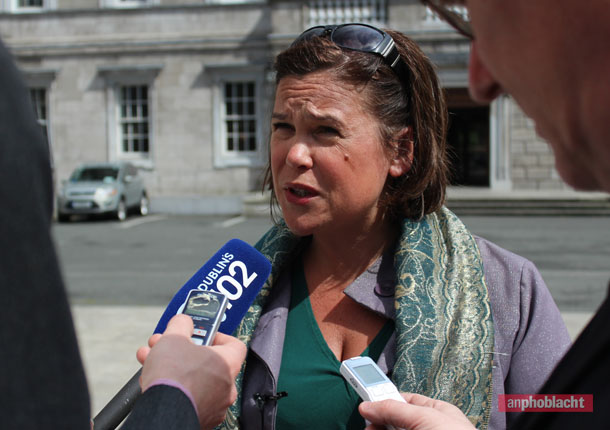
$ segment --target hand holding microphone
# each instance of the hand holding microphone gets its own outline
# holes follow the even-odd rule
[[[271,270],[271,264],[262,254],[248,244],[238,239],[233,239],[228,242],[194,274],[174,296],[159,321],[151,339],[151,343],[160,342],[166,335],[159,337],[165,331],[169,321],[185,307],[189,295],[195,290],[220,292],[227,297],[228,303],[213,346],[207,348],[193,344],[190,337],[193,333],[193,321],[186,329],[183,325],[172,326],[171,330],[178,330],[179,336],[171,331],[169,336],[163,341],[163,348],[159,348],[154,357],[153,362],[165,351],[168,365],[179,366],[172,355],[177,355],[178,351],[165,346],[177,343],[183,348],[194,351],[190,346],[199,348],[196,355],[209,353],[201,350],[216,351],[212,363],[219,359],[226,360],[225,365],[229,373],[221,376],[233,375],[233,381],[238,372],[231,373],[235,368],[239,369],[243,359],[240,342],[223,334],[232,334],[238,326],[267,279]],[[114,430],[130,412],[141,393],[139,382],[142,370],[140,369],[98,414],[93,420],[95,430]],[[201,420],[205,420],[204,414],[217,415],[217,410],[199,410]],[[183,324],[187,315],[177,318],[175,324]],[[146,360],[149,350],[141,350],[142,358]],[[183,339],[183,334],[188,332],[188,345]],[[198,360],[199,365],[205,367],[207,364]],[[202,383],[198,378],[193,384]],[[155,367],[160,372],[163,368]],[[223,408],[222,415],[227,411]],[[156,348],[151,348],[151,354]],[[231,354],[237,354],[231,359]],[[161,357],[157,359],[162,362]]]
[[[149,347],[142,347],[138,350],[137,357],[143,367],[141,378],[141,386],[144,391],[154,384],[168,380],[176,382],[189,392],[197,410],[200,423],[202,429],[211,428],[221,423],[229,406],[234,402],[237,394],[234,381],[240,369],[246,354],[245,345],[233,337],[220,333],[215,336],[214,346],[206,347],[195,345],[191,340],[193,325],[191,318],[185,315],[176,315],[169,322],[163,335],[155,334],[149,340]]]

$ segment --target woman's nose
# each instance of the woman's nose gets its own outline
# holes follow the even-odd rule
[[[286,162],[289,167],[299,169],[308,169],[312,167],[313,161],[311,151],[307,144],[302,142],[298,142],[293,144],[289,150],[286,158]]]
[[[501,94],[503,93],[503,89],[491,73],[482,62],[479,56],[476,42],[473,42],[471,48],[469,64],[469,91],[472,99],[480,103],[488,103],[492,101]]]

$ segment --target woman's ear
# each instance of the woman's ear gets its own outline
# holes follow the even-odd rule
[[[397,133],[392,143],[393,149],[390,161],[389,175],[393,177],[399,177],[407,173],[411,168],[413,161],[414,147],[412,127],[406,127]]]

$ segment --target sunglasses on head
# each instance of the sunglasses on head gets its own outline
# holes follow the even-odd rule
[[[385,32],[375,27],[366,24],[354,23],[349,24],[318,26],[312,27],[306,30],[290,45],[294,46],[304,41],[309,40],[315,37],[328,36],[333,43],[342,48],[368,53],[376,54],[382,58],[384,62],[388,65],[405,85],[408,88],[410,81],[410,74],[409,69],[399,53],[395,43],[391,36]]]

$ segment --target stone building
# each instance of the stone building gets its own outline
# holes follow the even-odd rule
[[[46,129],[58,181],[67,178],[76,165],[84,161],[133,160],[145,173],[153,208],[164,209],[183,207],[185,211],[222,212],[238,211],[242,195],[259,190],[267,157],[268,117],[274,82],[268,67],[275,53],[287,46],[300,32],[313,25],[340,22],[363,22],[399,30],[416,40],[437,66],[441,80],[447,92],[451,114],[450,142],[454,159],[454,183],[473,189],[511,193],[523,190],[568,190],[555,172],[553,154],[536,135],[532,124],[510,97],[503,97],[488,106],[475,105],[467,94],[467,62],[470,44],[415,0],[0,0],[0,36],[12,51],[27,81],[41,126]]]

